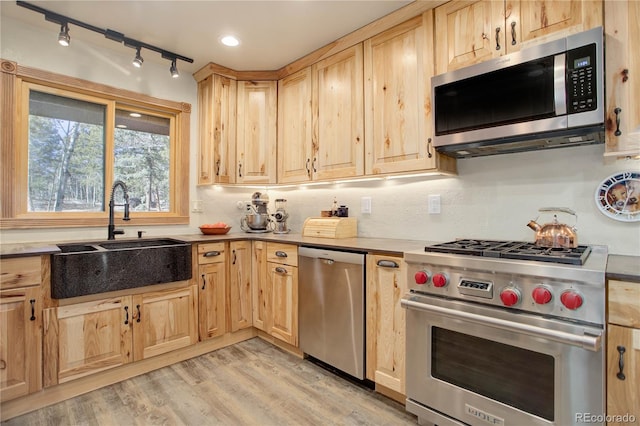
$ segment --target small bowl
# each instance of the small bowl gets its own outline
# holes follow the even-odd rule
[[[229,227],[223,228],[206,228],[200,227],[201,232],[206,235],[220,235],[228,233],[229,231],[232,227],[230,225]]]

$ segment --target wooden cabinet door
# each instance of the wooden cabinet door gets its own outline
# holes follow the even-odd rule
[[[134,320],[134,313],[131,296],[126,296],[45,309],[43,313],[44,321],[44,336],[45,348],[44,353],[45,371],[44,375],[45,387],[67,382],[79,378],[126,364],[132,361],[132,341],[131,324]]]
[[[623,156],[635,156],[640,155],[640,59],[638,51],[640,44],[640,2],[636,0],[605,2],[605,33],[606,79],[605,83],[606,91],[606,155]]]
[[[517,44],[524,48],[530,45],[548,41],[552,39],[583,31],[603,25],[603,1],[597,0],[535,1],[517,1],[513,0],[514,5],[519,3],[520,26],[515,28],[515,38],[521,37]],[[507,23],[507,54],[511,46],[511,29]]]
[[[270,333],[271,326],[270,313],[270,296],[269,281],[267,275],[267,243],[263,241],[252,241],[252,266],[251,270],[252,292],[252,321],[254,327],[267,333]]]
[[[199,308],[198,312],[199,318],[199,336],[201,341],[223,335],[226,331],[225,310],[226,262],[219,262],[199,266],[198,301]]]
[[[271,324],[270,334],[275,337],[297,347],[298,343],[298,272],[297,267],[272,262],[268,262],[268,283],[267,285],[270,290]]]
[[[183,288],[151,292],[133,296],[133,310],[134,361],[145,359],[197,343],[196,311],[196,286],[192,285]]]
[[[33,286],[0,291],[0,401],[2,402],[36,392],[42,388],[42,303],[39,287]]]
[[[440,6],[435,9],[435,75],[440,74],[487,60],[505,54],[505,37],[504,18],[505,5],[504,1],[486,0],[479,1],[451,1]],[[520,3],[516,0],[510,3]],[[510,10],[510,15],[514,15]],[[499,45],[500,49],[495,48]]]
[[[276,183],[277,102],[277,81],[239,81],[237,91],[237,123],[236,156],[237,160],[236,169],[236,183]]]
[[[431,123],[430,79],[433,73],[431,28],[432,24],[431,14],[426,13],[365,41],[364,53],[365,61],[365,122],[366,146],[365,169],[367,175],[434,169],[436,165],[436,154],[430,145]]]
[[[408,290],[406,279],[406,268],[401,256],[368,255],[367,260],[367,378],[385,387],[402,394],[406,394],[405,385],[405,311],[400,305],[400,299]]]
[[[637,417],[640,413],[640,395],[638,391],[640,387],[640,329],[608,324],[607,373],[607,415],[623,419],[625,415],[633,414]],[[617,422],[608,422],[608,425],[621,425],[630,423]],[[621,376],[621,365],[623,375]]]
[[[312,144],[312,114],[311,109],[312,89],[311,66],[278,81],[278,139],[277,143],[278,157],[278,183],[288,183],[305,182],[312,179],[314,162]]]
[[[320,180],[360,176],[364,175],[364,154],[363,55],[362,44],[359,44],[312,65],[312,76],[313,93],[312,104],[314,161],[314,178]]]
[[[229,292],[230,331],[234,332],[238,330],[252,326],[252,318],[251,259],[252,254],[251,245],[251,241],[235,241],[230,243],[229,252]]]
[[[199,141],[198,170],[198,184],[202,185],[217,183],[234,183],[235,177],[235,147],[236,81],[229,78],[213,74],[198,83],[198,99],[200,135]]]

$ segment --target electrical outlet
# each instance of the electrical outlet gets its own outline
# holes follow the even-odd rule
[[[439,195],[429,195],[428,198],[428,213],[431,214],[440,214],[441,212],[441,196]]]
[[[364,214],[371,214],[372,210],[372,198],[370,197],[362,197],[361,200],[361,213]]]

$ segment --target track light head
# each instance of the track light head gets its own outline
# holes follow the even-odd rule
[[[171,75],[174,79],[175,78],[179,77],[179,73],[177,68],[176,59],[174,58],[171,63],[170,70]]]
[[[66,47],[70,45],[70,38],[68,24],[64,22],[61,26],[61,29],[59,34],[58,39],[59,44]]]
[[[133,63],[134,66],[138,68],[141,68],[144,61],[140,53],[141,49],[142,48],[138,47],[137,46],[136,55],[132,63]]]

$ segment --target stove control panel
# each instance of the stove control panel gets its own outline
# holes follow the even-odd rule
[[[510,309],[515,309],[541,315],[549,315],[597,323],[604,323],[605,305],[602,288],[584,284],[570,279],[519,273],[518,271],[506,272],[474,269],[464,264],[456,265],[449,265],[427,262],[416,263],[407,261],[407,276],[410,291],[485,304]]]

